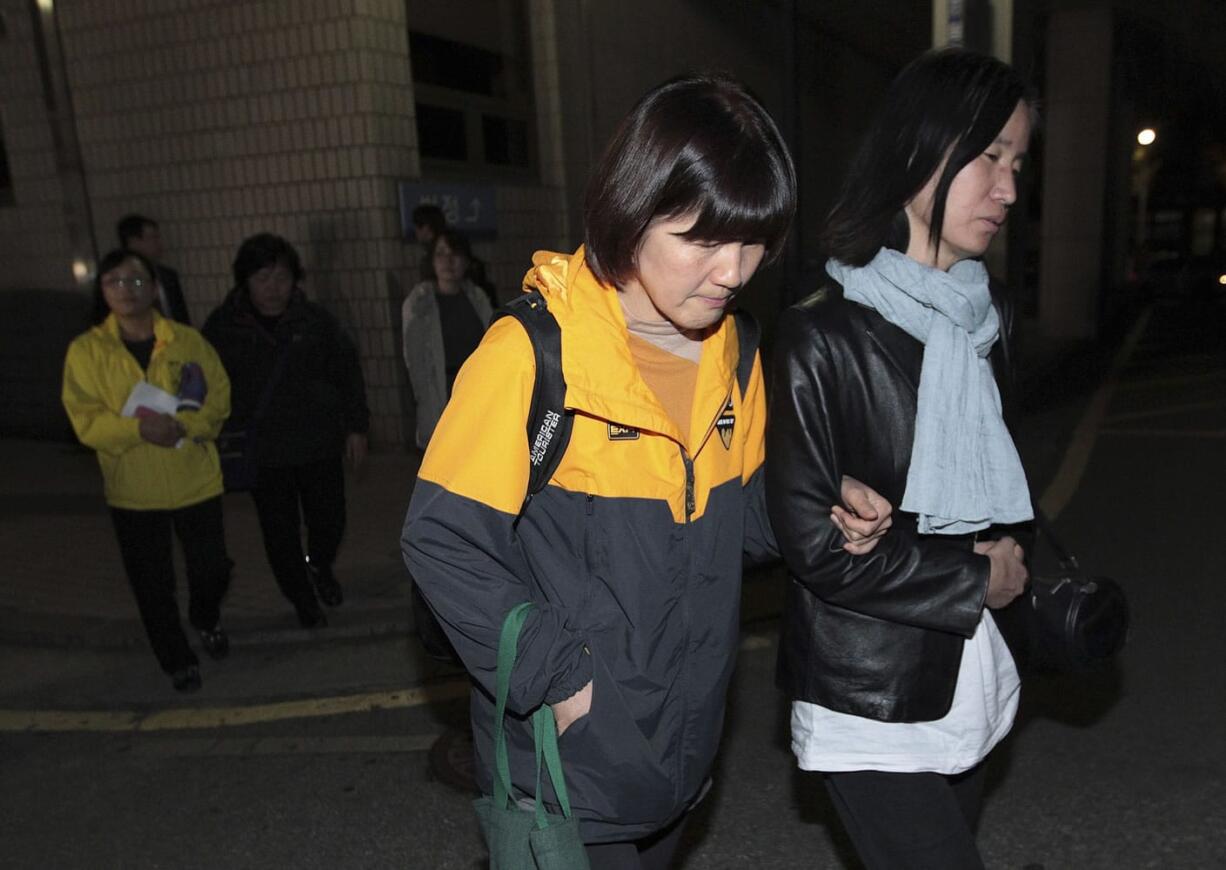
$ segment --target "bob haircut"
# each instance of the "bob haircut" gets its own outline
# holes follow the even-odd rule
[[[110,251],[99,261],[93,283],[93,297],[90,321],[91,325],[97,325],[104,321],[110,313],[110,307],[106,301],[102,288],[102,281],[105,275],[113,271],[127,260],[135,260],[140,264],[152,280],[157,281],[157,273],[151,262],[138,252],[117,248]],[[153,303],[157,304],[156,297]]]
[[[282,264],[292,273],[294,285],[300,284],[305,275],[298,253],[286,239],[270,233],[262,233],[250,237],[242,242],[232,265],[235,286],[245,290],[248,279],[256,272],[268,266]]]
[[[825,254],[858,268],[868,263],[883,246],[906,252],[909,241],[909,226],[903,209],[936,173],[940,173],[934,190],[929,241],[934,248],[939,245],[948,193],[956,174],[992,144],[1020,101],[1029,108],[1033,121],[1037,121],[1035,94],[1014,69],[997,59],[963,49],[929,51],[910,63],[895,79],[847,175],[838,199],[830,212],[820,239]]]
[[[768,263],[781,251],[796,204],[796,177],[791,156],[773,120],[742,83],[722,74],[684,76],[666,82],[644,95],[619,126],[602,157],[587,188],[585,204],[585,239],[587,264],[600,281],[616,286],[634,277],[640,241],[653,220],[694,214],[697,220],[684,238],[711,242],[750,241],[765,244]]]
[[[436,280],[437,276],[433,266],[433,258],[439,242],[445,242],[452,252],[463,256],[471,265],[472,257],[471,246],[466,236],[461,232],[453,228],[444,228],[428,246],[427,255],[423,263],[422,269],[423,277],[429,280]],[[465,280],[469,276],[465,274]]]

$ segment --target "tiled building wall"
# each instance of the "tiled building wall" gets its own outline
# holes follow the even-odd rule
[[[402,238],[396,182],[419,177],[404,0],[58,0],[56,7],[99,253],[115,245],[114,224],[121,215],[135,210],[159,220],[168,263],[179,270],[194,322],[199,325],[230,288],[230,264],[241,239],[261,230],[282,234],[298,247],[308,270],[308,294],[335,314],[357,339],[367,380],[375,447],[411,443],[412,407],[398,345],[400,302],[419,277],[418,247]],[[17,191],[17,206],[0,209],[0,254],[6,263],[0,289],[60,288],[83,293],[74,280],[63,221],[63,202],[39,76],[28,2],[1,0],[9,35],[0,45],[0,104]],[[534,249],[572,243],[564,237],[557,175],[546,181],[496,186],[500,238],[476,245],[504,299],[515,292]],[[533,15],[534,45],[548,32],[549,19],[539,28]],[[544,87],[551,86],[547,68],[536,72]],[[549,6],[553,0],[533,0],[534,7]]]
[[[388,0],[272,0],[220,3],[203,0],[59,0],[59,18],[100,249],[115,244],[114,223],[124,212],[138,211],[160,220],[169,263],[179,269],[194,321],[199,325],[230,287],[229,267],[240,240],[261,230],[282,234],[298,247],[308,271],[308,294],[333,312],[358,340],[378,442],[400,441],[401,400],[388,312],[386,271],[402,268],[411,254],[399,240],[393,178],[416,174],[416,162],[403,4]]]
[[[0,13],[4,18],[6,35],[0,42],[0,122],[3,126],[10,171],[19,197],[15,205],[0,205],[0,289],[56,288],[73,287],[72,258],[64,216],[64,195],[56,163],[56,155],[35,46],[29,3],[24,0],[0,0]]]

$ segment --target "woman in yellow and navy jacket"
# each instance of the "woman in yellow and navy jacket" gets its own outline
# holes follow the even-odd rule
[[[520,638],[507,708],[521,717],[543,704],[553,705],[569,794],[593,867],[664,867],[677,847],[683,816],[704,795],[720,735],[738,634],[742,563],[777,556],[763,501],[764,395],[759,361],[743,395],[736,382],[738,347],[735,322],[724,311],[761,263],[780,250],[794,206],[796,185],[790,157],[772,120],[740,84],[719,77],[689,77],[666,83],[646,95],[621,125],[588,188],[585,246],[572,255],[538,253],[523,283],[543,295],[561,330],[567,410],[573,412],[572,436],[551,481],[520,513],[530,472],[526,427],[535,375],[532,343],[514,318],[498,319],[462,370],[423,461],[401,540],[406,563],[476,684],[471,704],[479,785],[491,793],[494,676],[500,627],[507,610],[527,599],[535,603]],[[518,797],[533,794],[536,773],[530,724],[507,717],[511,775]]]
[[[229,581],[230,566],[225,547],[221,505],[222,481],[214,440],[230,410],[230,383],[213,348],[192,328],[163,317],[152,307],[157,296],[153,267],[139,254],[116,250],[101,259],[95,284],[95,325],[70,343],[65,364],[62,401],[79,440],[96,451],[123,561],[148,637],[160,664],[178,691],[193,691],[201,686],[197,659],[183,632],[175,599],[172,530],[184,549],[190,594],[189,617],[209,655],[221,659],[228,651],[228,640],[220,625],[220,605]],[[137,408],[129,400],[134,388],[142,382],[165,393]]]

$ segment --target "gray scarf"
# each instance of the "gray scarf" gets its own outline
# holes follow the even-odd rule
[[[1033,518],[1029,488],[1015,445],[1003,421],[1000,396],[987,355],[1000,334],[999,316],[991,301],[986,268],[977,260],[962,260],[946,272],[923,265],[897,251],[884,248],[862,269],[834,260],[828,261],[827,272],[844,286],[846,299],[868,306],[924,344],[913,445],[902,509],[919,515],[919,533],[956,535],[975,531],[996,523],[1015,523]]]

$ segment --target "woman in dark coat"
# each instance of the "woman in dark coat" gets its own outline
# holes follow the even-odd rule
[[[346,525],[343,458],[358,466],[366,455],[369,420],[363,377],[355,347],[329,312],[307,300],[301,288],[305,273],[295,248],[283,238],[265,233],[244,240],[233,263],[234,287],[204,325],[203,334],[215,346],[230,377],[233,391],[232,427],[254,431],[258,472],[253,492],[268,558],[280,589],[293,605],[304,628],[327,625],[319,600],[332,607],[342,603],[343,592],[331,569]],[[306,526],[308,546],[304,557],[301,541],[300,511]]]
[[[974,833],[979,810],[984,758],[1011,727],[1020,690],[1016,668],[990,613],[1015,599],[1027,579],[1021,549],[1005,527],[1032,519],[1030,494],[1017,452],[1002,418],[998,385],[1008,324],[1007,307],[993,299],[981,257],[1006,218],[1031,136],[1033,100],[1014,70],[994,59],[958,49],[924,54],[896,79],[825,226],[828,281],[781,320],[768,439],[767,490],[771,520],[792,576],[781,638],[779,681],[792,697],[792,747],[802,769],[819,771],[861,857],[869,868],[982,868]],[[902,510],[874,552],[861,557],[840,549],[839,483],[845,474],[867,482]]]

